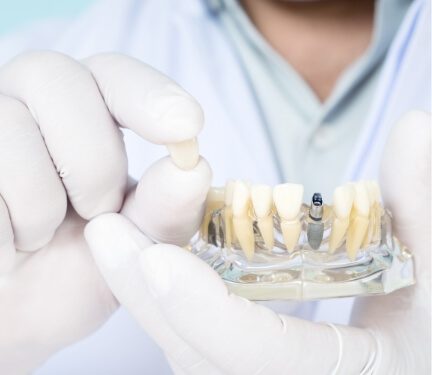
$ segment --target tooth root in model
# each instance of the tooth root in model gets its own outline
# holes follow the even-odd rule
[[[200,230],[202,238],[207,238],[208,234],[208,228],[210,221],[211,213],[215,210],[223,207],[224,203],[224,188],[219,188],[214,187],[209,190],[206,201],[206,206],[204,215]]]
[[[224,215],[224,219],[225,227],[224,225],[225,234],[225,238],[226,248],[230,248],[235,240],[233,228],[233,213],[232,208],[233,194],[235,182],[231,180],[227,182],[225,189],[225,194],[224,201],[225,199]]]
[[[355,194],[353,204],[353,208],[351,212],[350,223],[347,234],[346,247],[348,256],[351,260],[355,259],[358,251],[362,244],[368,228],[370,207],[367,190],[364,182],[358,182],[353,185]]]
[[[257,220],[257,224],[264,241],[266,247],[270,252],[274,246],[274,236],[273,221],[272,208],[273,204],[272,189],[270,186],[264,185],[254,185],[251,189],[251,197],[254,210]]]
[[[334,219],[332,224],[330,237],[329,242],[329,252],[332,253],[340,246],[343,240],[349,226],[350,219],[350,215],[353,203],[354,197],[354,190],[353,186],[347,184],[347,185],[340,186],[335,189],[333,197],[333,205]]]
[[[301,207],[303,200],[303,195],[304,189],[302,185],[298,184],[287,183],[285,184],[275,185],[273,193],[273,199],[280,219],[280,224],[284,242],[288,252],[292,252],[297,244],[298,243],[301,231],[301,223],[298,217],[300,212]]]
[[[253,221],[249,214],[250,204],[251,204],[250,195],[250,190],[247,184],[241,181],[236,181],[234,185],[232,206],[233,220],[233,226],[235,235],[242,249],[249,260],[253,259],[255,248],[255,241],[253,229]]]

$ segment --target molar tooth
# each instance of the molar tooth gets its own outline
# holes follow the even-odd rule
[[[301,231],[301,224],[298,218],[303,200],[303,193],[304,189],[302,185],[288,183],[275,186],[273,193],[273,197],[276,208],[281,219],[281,229],[286,247],[289,252],[292,252],[298,242]]]
[[[236,181],[234,185],[232,206],[233,220],[233,226],[236,237],[237,238],[242,249],[249,260],[253,258],[255,247],[255,241],[253,229],[253,221],[249,214],[250,204],[250,191],[248,186],[243,181]]]
[[[274,238],[273,223],[272,208],[273,204],[272,191],[271,187],[266,185],[256,185],[251,187],[251,196],[254,209],[257,219],[257,224],[263,238],[265,244],[268,250],[272,250],[274,245]]]
[[[353,185],[355,193],[353,204],[353,208],[351,212],[349,229],[348,230],[346,243],[347,253],[350,259],[354,260],[358,251],[361,246],[367,231],[369,222],[370,205],[366,186],[364,182],[358,182]]]
[[[193,138],[182,142],[167,144],[167,148],[169,152],[174,163],[180,168],[185,170],[189,170],[194,168],[197,164],[199,160],[199,149],[197,139]]]
[[[353,186],[349,185],[344,185],[336,188],[334,192],[333,199],[333,210],[335,217],[332,226],[329,243],[329,252],[332,253],[339,247],[347,230],[349,226],[349,220],[354,198],[354,190]]]

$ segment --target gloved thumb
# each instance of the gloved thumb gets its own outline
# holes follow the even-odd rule
[[[333,329],[328,326],[279,315],[264,307],[229,293],[221,279],[209,266],[192,254],[177,247],[160,245],[143,250],[140,256],[140,266],[146,286],[166,325],[191,348],[201,354],[203,359],[213,364],[224,373],[240,374],[255,373],[259,370],[266,374],[283,373],[329,373],[336,367],[341,349],[339,340]],[[359,373],[368,361],[374,348],[373,339],[368,332],[349,327],[340,327],[339,331],[343,337],[344,347],[344,354],[339,365],[341,373]],[[164,342],[159,342],[163,349],[172,357]],[[314,355],[313,361],[306,355],[306,350]]]
[[[121,213],[130,219],[145,234],[157,242],[167,243],[184,246],[197,231],[201,222],[206,198],[211,182],[211,170],[206,160],[201,158],[196,166],[189,170],[184,170],[175,165],[170,157],[165,157],[154,163],[144,174],[134,191],[129,194],[125,202]]]

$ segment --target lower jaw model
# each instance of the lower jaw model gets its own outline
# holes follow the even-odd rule
[[[272,188],[266,185],[249,185],[242,181],[229,181],[225,188],[212,188],[208,196],[206,212],[200,231],[187,248],[205,261],[219,274],[232,292],[252,300],[306,300],[384,294],[414,284],[414,267],[411,253],[392,235],[391,214],[381,206],[379,186],[376,182],[366,181],[346,184],[335,189],[332,206],[324,204],[320,193],[315,193],[310,204],[303,203],[303,185],[289,183],[278,185]]]

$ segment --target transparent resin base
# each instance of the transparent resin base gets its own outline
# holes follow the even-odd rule
[[[325,207],[324,233],[320,247],[316,251],[310,246],[307,237],[308,225],[311,225],[307,218],[308,207],[303,204],[301,221],[302,229],[298,244],[292,252],[286,250],[281,232],[280,220],[277,215],[273,215],[274,233],[274,246],[270,251],[266,247],[255,219],[253,222],[253,230],[255,238],[255,250],[252,256],[247,257],[235,238],[229,239],[230,245],[227,244],[224,208],[216,209],[208,213],[202,229],[190,243],[189,250],[208,263],[213,269],[217,271],[232,292],[252,300],[306,300],[386,294],[414,284],[414,267],[411,253],[392,234],[390,212],[382,210],[378,235],[375,240],[357,252],[354,259],[346,254],[345,241],[333,253],[329,252],[329,241],[333,217],[330,207]]]

